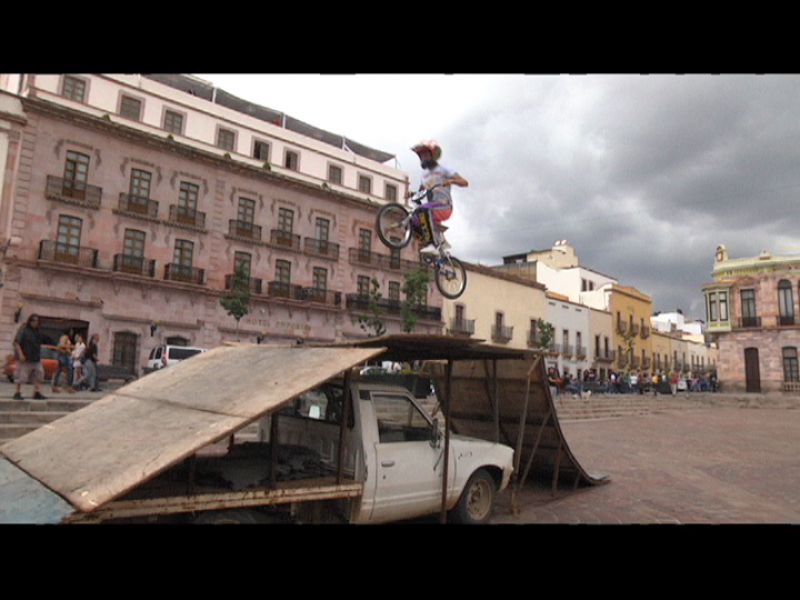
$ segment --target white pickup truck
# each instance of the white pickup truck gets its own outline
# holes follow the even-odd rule
[[[356,367],[380,352],[372,349],[302,348],[235,346],[216,349],[133,382],[97,402],[0,448],[0,491],[0,522],[99,522],[129,521],[258,522],[263,521],[380,523],[441,514],[461,522],[482,523],[490,519],[496,492],[507,487],[514,468],[512,448],[503,444],[454,435],[444,436],[439,422],[430,418],[407,389],[359,377]],[[258,440],[235,444],[233,433],[258,422]],[[242,377],[242,365],[246,365],[250,376]]]

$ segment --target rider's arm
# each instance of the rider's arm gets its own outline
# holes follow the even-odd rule
[[[458,174],[454,174],[454,175],[447,179],[443,181],[443,185],[455,185],[461,187],[467,187],[469,184],[467,180]]]

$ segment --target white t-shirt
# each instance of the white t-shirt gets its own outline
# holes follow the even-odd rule
[[[437,164],[436,168],[423,170],[421,180],[421,184],[423,188],[430,189],[434,186],[442,183],[445,179],[449,179],[457,175],[457,172],[441,164]],[[446,205],[452,208],[452,201],[450,185],[444,185],[433,190],[431,202]]]

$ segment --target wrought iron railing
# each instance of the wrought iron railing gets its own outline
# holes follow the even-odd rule
[[[115,271],[154,278],[155,274],[155,260],[147,259],[143,257],[133,256],[122,254],[114,254],[113,269]]]
[[[119,204],[119,210],[146,216],[150,218],[157,218],[159,205],[157,201],[142,197],[125,193],[120,193]]]
[[[64,243],[51,240],[41,240],[38,259],[69,264],[81,267],[92,268],[97,268],[97,264],[98,250]]]
[[[164,276],[165,280],[173,281],[196,284],[204,284],[204,271],[203,269],[172,263],[169,264],[165,265]]]
[[[51,199],[76,203],[93,208],[99,208],[101,203],[102,193],[102,188],[88,184],[84,182],[48,175],[46,183],[46,196]]]

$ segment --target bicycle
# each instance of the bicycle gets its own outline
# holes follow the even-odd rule
[[[386,204],[378,211],[376,228],[380,239],[387,246],[393,249],[405,248],[415,237],[423,247],[433,243],[433,221],[430,209],[421,206],[423,198],[430,197],[432,189],[418,191],[408,199],[417,206],[412,210],[402,204],[395,202]],[[436,253],[419,252],[421,261],[434,269],[434,281],[441,294],[448,299],[455,299],[461,296],[465,290],[467,278],[466,271],[461,261],[454,257],[444,248],[439,246]]]

